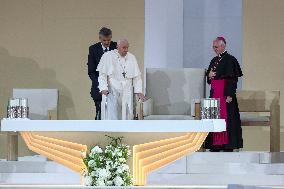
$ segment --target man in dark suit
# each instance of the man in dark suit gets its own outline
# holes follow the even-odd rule
[[[109,28],[103,27],[99,32],[99,40],[101,41],[89,47],[88,63],[88,74],[92,82],[91,92],[90,93],[95,103],[96,109],[96,120],[100,120],[101,118],[101,106],[102,96],[100,92],[98,87],[99,83],[98,82],[99,72],[97,71],[96,70],[102,56],[105,52],[116,49],[117,43],[112,41],[111,42],[112,36],[112,32]]]

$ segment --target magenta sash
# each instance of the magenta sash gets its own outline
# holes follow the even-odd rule
[[[213,91],[212,97],[215,98],[219,98],[220,100],[220,115],[221,119],[225,119],[226,125],[226,130],[227,130],[228,125],[227,120],[227,113],[226,100],[226,96],[224,96],[225,81],[224,79],[222,80],[212,80],[211,83],[211,87]],[[221,145],[228,144],[228,138],[227,131],[224,131],[222,132],[213,132],[213,145]]]

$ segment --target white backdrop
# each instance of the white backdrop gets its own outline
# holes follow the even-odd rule
[[[183,0],[145,0],[145,45],[144,68],[166,68],[170,67],[175,68],[183,68]]]
[[[194,0],[184,0],[183,7],[183,21],[184,25],[183,30],[184,33],[183,38],[183,63],[184,67],[199,68],[207,67],[211,59],[215,54],[212,49],[212,40],[219,35],[224,36],[227,40],[227,50],[241,62],[242,58],[242,0]]]
[[[217,36],[222,35],[228,40],[228,51],[238,59],[241,65],[242,55],[242,0],[156,0],[145,0],[145,68],[181,68],[185,67],[192,68],[206,68],[214,54],[212,50],[212,40]]]

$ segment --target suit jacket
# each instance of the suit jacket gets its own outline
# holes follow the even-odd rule
[[[92,82],[92,84],[90,94],[94,101],[101,101],[102,99],[101,93],[99,92],[98,85],[99,85],[98,80],[99,72],[97,71],[96,70],[102,56],[104,52],[102,47],[101,42],[99,42],[95,44],[90,46],[89,48],[88,63],[87,62],[88,68],[88,74]],[[117,43],[111,41],[111,43],[109,49],[109,50],[113,50],[116,49]]]

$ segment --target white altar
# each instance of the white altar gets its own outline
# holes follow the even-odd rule
[[[221,119],[195,120],[39,120],[17,119],[5,119],[1,121],[1,131],[13,133],[20,133],[29,149],[67,167],[76,172],[82,175],[86,169],[85,165],[82,159],[88,151],[87,145],[64,140],[47,137],[37,133],[38,132],[109,132],[132,133],[142,132],[155,133],[183,133],[182,136],[155,141],[150,141],[146,143],[134,145],[132,150],[133,154],[133,169],[134,185],[142,186],[146,185],[147,177],[150,173],[183,157],[200,149],[206,137],[209,132],[220,132],[226,129],[225,120]],[[17,145],[15,142],[13,145]],[[16,147],[12,149],[18,149]]]
[[[9,119],[5,119],[1,121],[1,131],[19,132],[24,131],[54,131],[58,132],[62,131],[87,132],[218,132],[225,131],[226,127],[225,120],[221,119],[195,120],[33,120]]]

